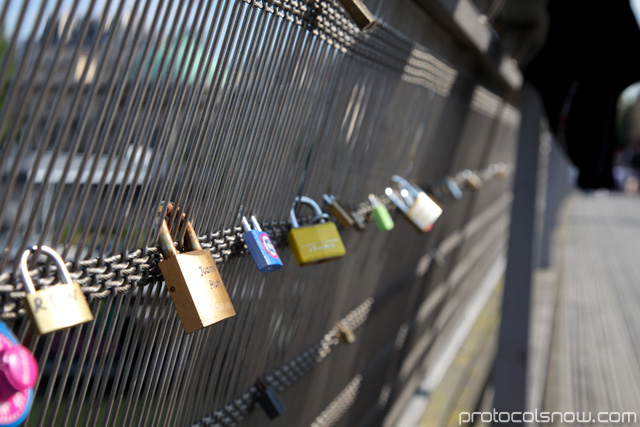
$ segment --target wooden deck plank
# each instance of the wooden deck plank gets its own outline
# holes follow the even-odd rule
[[[569,200],[560,223],[564,236],[559,255],[559,294],[556,320],[550,358],[544,411],[575,411],[596,413],[600,411],[633,412],[640,414],[640,198],[613,194],[605,197],[575,194]]]

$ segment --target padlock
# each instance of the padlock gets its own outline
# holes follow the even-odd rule
[[[94,320],[93,315],[86,299],[79,284],[73,282],[64,262],[54,249],[47,246],[33,247],[23,252],[20,264],[20,272],[27,294],[24,300],[26,311],[37,333],[42,335]],[[54,260],[63,283],[50,286],[44,289],[36,290],[28,271],[28,258],[32,252],[39,250]]]
[[[442,213],[442,208],[435,202],[421,189],[407,180],[397,175],[393,175],[392,180],[398,188],[395,190],[389,187],[384,191],[390,199],[407,217],[420,231],[425,232],[430,231],[433,225]]]
[[[346,344],[351,344],[356,341],[356,337],[354,333],[351,329],[344,325],[340,322],[336,322],[336,326],[338,329],[338,334],[340,341],[341,341]]]
[[[389,231],[393,229],[395,224],[390,214],[385,205],[380,203],[376,196],[373,194],[369,194],[369,200],[373,208],[371,214],[373,218],[376,225],[380,231]]]
[[[356,211],[352,211],[351,216],[353,218],[354,222],[354,227],[357,231],[361,232],[365,230],[366,230],[366,222],[364,218]]]
[[[186,227],[186,238],[185,246],[188,252],[179,253],[175,246],[165,218],[161,224],[160,243],[165,260],[159,262],[159,266],[185,332],[188,334],[233,316],[236,314],[233,306],[210,251],[201,247],[196,234],[189,221]],[[172,207],[170,203],[166,214],[171,215]]]
[[[460,175],[465,185],[471,189],[478,190],[482,188],[483,184],[482,180],[475,173],[468,169],[462,171]]]
[[[38,366],[34,357],[28,349],[20,344],[14,334],[4,323],[0,321],[0,427],[18,426],[24,422],[32,406],[34,393],[33,389],[38,377]]]
[[[450,194],[457,200],[462,199],[463,195],[463,193],[461,189],[455,180],[450,177],[446,177],[444,180],[447,189]]]
[[[502,162],[499,162],[494,165],[495,176],[499,179],[503,179],[507,178],[509,173],[507,169],[506,164]]]
[[[323,199],[328,206],[329,211],[338,221],[344,228],[348,228],[354,225],[354,220],[342,203],[337,200],[335,196],[324,194]]]
[[[283,264],[276,250],[267,233],[262,230],[255,216],[251,216],[251,221],[253,225],[253,230],[244,216],[242,219],[242,225],[245,231],[243,235],[244,241],[258,268],[262,272],[272,272],[281,268]]]
[[[377,23],[377,19],[375,17],[364,4],[361,0],[340,0],[340,2],[359,28],[363,31],[370,32]]]
[[[346,251],[336,226],[333,222],[325,222],[329,215],[323,213],[318,204],[312,199],[303,195],[301,198],[296,197],[290,213],[290,220],[292,228],[287,236],[288,241],[293,253],[296,263],[300,266],[315,264],[339,258],[345,255]],[[316,216],[312,220],[313,223],[318,223],[304,227],[300,227],[295,214],[295,209],[299,202],[311,206]]]
[[[271,385],[266,385],[262,379],[258,379],[255,384],[257,391],[257,401],[270,419],[274,419],[284,413],[285,408],[275,390]]]

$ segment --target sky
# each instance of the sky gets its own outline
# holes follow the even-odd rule
[[[640,0],[630,0],[631,7],[633,11],[637,21],[640,23]]]

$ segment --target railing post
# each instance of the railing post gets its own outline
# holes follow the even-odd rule
[[[530,309],[533,272],[537,262],[539,239],[539,228],[536,205],[540,159],[542,105],[537,93],[532,86],[525,84],[522,91],[521,104],[522,119],[520,128],[513,191],[514,195],[512,209],[503,300],[498,349],[495,364],[494,384],[495,388],[494,407],[497,412],[522,412],[526,410],[526,384]]]

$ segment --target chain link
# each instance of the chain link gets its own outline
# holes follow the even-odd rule
[[[354,403],[359,391],[362,380],[362,376],[358,373],[327,407],[315,420],[311,425],[313,427],[328,427],[336,424],[352,405]]]
[[[305,351],[294,358],[281,367],[265,375],[263,381],[268,385],[281,392],[294,383],[329,356],[333,347],[340,344],[338,327],[334,326],[317,342]],[[253,409],[257,400],[258,394],[256,387],[252,386],[230,403],[199,420],[192,426],[233,426],[242,421]],[[346,315],[339,323],[355,329],[365,322],[373,304],[373,298],[369,298]]]
[[[101,299],[129,292],[136,287],[148,285],[163,280],[158,264],[162,259],[159,247],[148,247],[126,254],[120,254],[105,258],[97,258],[75,262],[67,262],[66,266],[74,282],[78,283],[87,297]],[[209,249],[216,263],[220,264],[234,257],[245,256],[248,252],[242,238],[243,232],[242,227],[230,227],[199,237],[203,249]],[[23,317],[25,312],[20,301],[27,295],[22,285],[17,283],[15,272],[8,272],[0,275],[0,300],[2,307],[1,319],[13,319]],[[290,229],[290,223],[286,220],[263,222],[262,228],[270,237],[275,247],[289,246],[286,237]],[[38,286],[51,286],[57,279],[55,266],[41,265],[29,272]],[[370,214],[374,207],[366,201],[356,205],[354,213],[362,218],[367,223],[373,221]],[[476,173],[486,182],[504,172],[501,168],[497,173],[493,165]],[[397,209],[386,195],[381,195],[377,198],[392,212]],[[299,219],[301,224],[310,224],[312,216]],[[457,173],[455,180],[464,189],[464,182]]]

